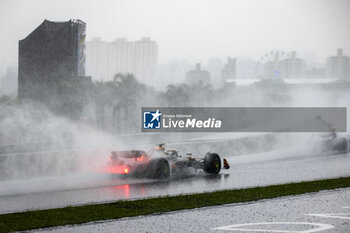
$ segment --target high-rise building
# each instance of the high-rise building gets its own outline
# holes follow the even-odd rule
[[[211,84],[211,79],[209,71],[201,70],[201,66],[200,63],[197,63],[196,65],[196,69],[194,70],[188,71],[186,74],[186,83],[190,85],[196,84],[207,85]]]
[[[6,75],[3,76],[1,80],[0,78],[1,83],[1,87],[0,96],[2,95],[6,95],[14,97],[17,93],[18,81],[17,72],[18,68],[16,67],[9,67],[8,66]]]
[[[140,41],[129,41],[125,38],[118,38],[111,42],[106,42],[94,39],[87,43],[87,72],[94,77],[94,79],[106,81],[109,80],[113,80],[113,77],[118,73],[125,74],[129,73],[134,75],[140,81],[145,83],[154,84],[155,74],[157,63],[158,47],[156,42],[147,37],[143,37]]]
[[[149,38],[147,37],[143,37],[140,41],[136,41],[135,44],[135,72],[136,78],[142,82],[147,83],[155,84],[154,82],[155,72],[157,64],[157,60],[158,48],[157,44]]]
[[[86,50],[88,54],[86,58],[86,73],[90,75],[94,78],[100,80],[109,80],[108,65],[108,50],[107,43],[96,37],[97,38],[92,38],[92,40],[88,42],[86,42]]]
[[[350,77],[350,57],[348,56],[343,55],[343,53],[342,49],[338,49],[337,52],[337,56],[333,56],[328,58],[327,61],[327,77],[332,78],[345,79],[349,79]]]
[[[296,57],[296,52],[294,51],[292,51],[289,58],[284,59],[282,62],[282,77],[287,78],[300,78],[304,77],[306,69],[306,62],[302,59]]]
[[[221,71],[221,77],[222,83],[226,83],[229,79],[230,80],[236,79],[236,59],[231,59],[233,58],[228,57],[228,61],[227,62],[224,66]]]
[[[273,79],[279,78],[290,79],[297,78],[301,78],[305,75],[306,63],[304,60],[296,57],[296,53],[294,50],[287,59],[280,60],[279,56],[279,52],[275,54],[272,61],[269,61],[264,64],[264,78]]]
[[[83,21],[77,20],[71,20],[67,22],[53,22],[46,20],[24,39],[19,41],[19,61],[18,84],[18,97],[21,99],[29,99],[46,104],[52,110],[58,113],[75,117],[80,114],[79,112],[82,102],[82,90],[91,83],[91,77],[85,77],[85,45],[86,25]]]
[[[114,77],[115,74],[120,73],[125,74],[130,73],[134,73],[135,59],[134,53],[135,53],[134,43],[129,41],[125,38],[117,38],[114,42],[108,43],[108,50],[109,54],[107,58],[108,60],[108,73],[109,77]]]

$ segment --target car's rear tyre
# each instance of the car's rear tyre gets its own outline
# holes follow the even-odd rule
[[[148,169],[150,173],[150,178],[157,179],[165,179],[169,177],[170,175],[170,166],[168,160],[164,158],[155,158],[157,159],[153,159],[149,162],[149,166]]]
[[[339,152],[346,152],[347,150],[347,142],[346,138],[342,137],[341,137],[334,139],[333,146],[332,150]]]
[[[210,152],[206,153],[204,160],[204,171],[211,174],[217,174],[220,172],[221,168],[221,160],[218,154],[214,153],[208,153]]]

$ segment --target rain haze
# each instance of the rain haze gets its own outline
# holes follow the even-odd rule
[[[0,226],[8,227],[2,231],[29,230],[22,222],[13,228],[3,221],[4,214],[65,207],[129,200],[192,194],[278,185],[287,190],[284,184],[345,178],[338,182],[349,188],[350,166],[350,115],[347,110],[350,106],[350,1],[344,0],[104,0],[97,1],[76,0],[0,0]],[[308,206],[308,213],[301,214],[300,205],[289,200],[280,200],[280,205],[291,206],[292,210],[273,208],[274,213],[264,214],[269,202],[262,205],[256,201],[265,194],[252,195],[254,202],[229,208],[225,206],[217,207],[224,216],[212,226],[208,226],[210,219],[192,229],[199,232],[254,225],[248,219],[256,219],[266,228],[273,218],[288,231],[309,226],[310,216],[324,216],[323,211],[336,211],[332,206],[350,205],[349,197],[345,197],[350,188],[322,196],[318,193],[298,199],[302,203],[312,200]],[[88,225],[75,225],[77,231],[102,232],[116,225],[125,226],[116,220],[106,221]],[[171,221],[155,215],[153,224],[135,225],[132,231],[144,228],[150,232],[157,231],[159,222]],[[326,221],[311,226],[321,226],[341,232],[349,224],[344,222]],[[237,219],[229,219],[233,211],[253,209]],[[330,199],[336,204],[320,207],[318,201]],[[204,211],[197,208],[198,214],[188,210],[189,215],[198,216]],[[63,232],[72,230],[63,226],[58,229]],[[182,229],[193,223],[184,222]],[[145,222],[149,221],[147,217],[139,217]],[[124,218],[126,225],[132,220]]]
[[[48,1],[42,0],[27,1],[23,0],[0,0],[0,26],[2,33],[0,48],[0,59],[10,64],[16,64],[18,49],[18,40],[25,38],[31,31],[45,19],[57,21],[77,18],[87,22],[87,38],[100,37],[110,42],[117,37],[125,37],[134,40],[147,35],[159,43],[159,62],[163,63],[175,59],[186,59],[196,62],[206,62],[209,58],[218,57],[224,59],[228,56],[234,56],[258,58],[264,53],[277,48],[288,51],[295,50],[302,54],[306,54],[317,61],[323,61],[329,54],[333,54],[337,48],[342,48],[346,51],[350,51],[350,14],[350,3],[346,0],[311,0],[307,1],[297,0],[260,0],[221,0],[217,1],[205,0],[188,1],[184,0],[174,1],[141,1],[130,0],[126,1],[114,0],[91,1],[77,0],[73,1],[57,0]]]

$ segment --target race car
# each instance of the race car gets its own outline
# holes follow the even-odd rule
[[[346,153],[349,151],[349,147],[350,137],[345,135],[339,135],[335,133],[333,133],[331,134],[322,136],[321,138],[322,146],[322,150],[326,152],[337,153]]]
[[[178,151],[173,149],[169,150],[165,150],[164,143],[161,143],[156,147],[147,152],[143,150],[117,151],[112,151],[107,166],[107,173],[113,174],[126,175],[136,177],[143,177],[157,179],[166,179],[172,174],[177,174],[185,171],[189,169],[196,171],[199,169],[211,174],[217,174],[221,171],[222,165],[220,157],[217,153],[211,153],[209,152],[205,154],[204,158],[195,158],[189,153],[184,156],[179,155]],[[230,166],[226,159],[223,159],[223,169],[229,169]]]

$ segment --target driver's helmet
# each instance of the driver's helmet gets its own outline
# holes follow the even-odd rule
[[[164,148],[165,143],[159,143],[158,146],[157,146],[152,149],[156,150],[165,151],[165,146]]]

